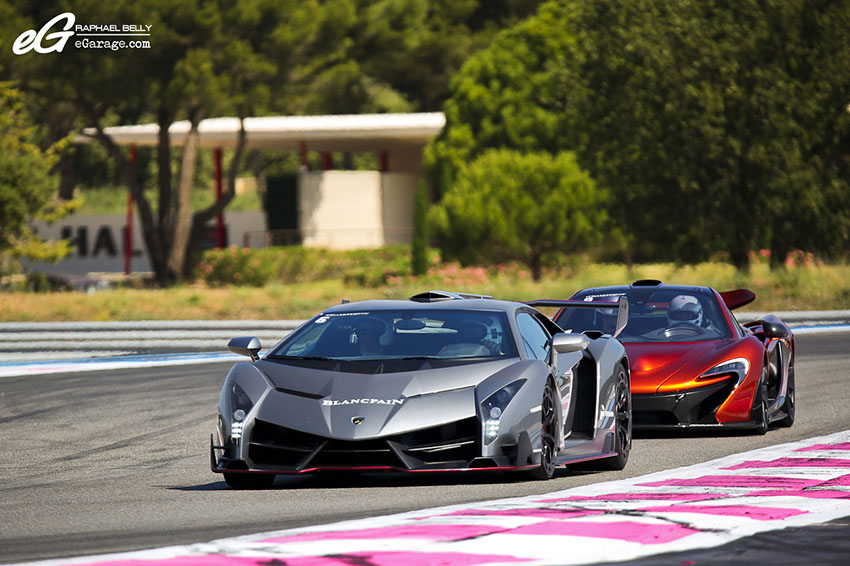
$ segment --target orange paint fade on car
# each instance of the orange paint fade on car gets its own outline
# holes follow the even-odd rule
[[[676,344],[664,343],[629,343],[625,345],[633,369],[632,390],[634,394],[672,393],[706,385],[697,381],[698,377],[712,366],[719,346],[714,342],[685,342]],[[706,356],[710,357],[708,362],[703,361]]]
[[[631,284],[584,289],[575,293],[569,300],[601,303],[594,317],[565,308],[555,318],[557,323],[575,329],[610,332],[604,324],[610,308],[603,301],[628,300],[628,321],[616,335],[627,351],[631,370],[631,388],[634,396],[635,426],[641,428],[712,426],[751,428],[758,434],[764,434],[772,423],[790,427],[794,421],[794,337],[788,326],[773,314],[741,326],[731,311],[751,303],[757,295],[748,289],[736,289],[720,293],[711,287],[688,285],[669,285],[657,280],[639,280]]]

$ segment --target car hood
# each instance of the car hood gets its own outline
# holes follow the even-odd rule
[[[679,343],[630,343],[624,344],[628,355],[631,372],[631,387],[633,394],[646,394],[663,393],[687,389],[695,385],[695,379],[704,372],[720,362],[733,343],[731,339]]]
[[[390,435],[456,421],[476,415],[475,387],[488,378],[501,373],[519,375],[526,364],[517,358],[434,368],[427,362],[408,364],[415,370],[384,372],[378,363],[370,373],[353,372],[345,362],[328,365],[320,364],[320,368],[261,360],[254,365],[270,379],[275,388],[263,399],[255,418],[281,426],[323,436],[344,439],[360,439]]]

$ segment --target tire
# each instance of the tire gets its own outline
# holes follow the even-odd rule
[[[757,435],[762,435],[766,434],[769,428],[768,401],[767,381],[768,373],[767,367],[765,364],[759,383],[759,389],[754,404],[752,414],[753,420],[756,424],[752,432]]]
[[[248,490],[265,489],[272,486],[275,478],[275,474],[257,473],[230,473],[224,472],[224,479],[228,486],[234,489]]]
[[[537,480],[550,480],[554,475],[556,464],[557,437],[558,421],[557,415],[558,395],[551,380],[547,380],[541,403],[541,449],[540,458],[541,462],[539,466],[527,472],[527,478]]]
[[[629,379],[623,364],[618,364],[615,371],[617,376],[615,414],[616,423],[614,434],[614,445],[616,452],[616,456],[569,465],[572,469],[584,471],[616,471],[624,469],[628,461],[632,442],[632,403]]]
[[[617,368],[617,385],[615,414],[616,424],[614,441],[617,452],[616,456],[598,461],[602,469],[613,470],[623,470],[628,462],[632,441],[632,403],[629,379],[624,367],[620,364]]]
[[[783,404],[780,410],[784,412],[785,416],[776,423],[779,427],[791,427],[795,421],[795,374],[793,364],[789,369],[788,383],[785,402]]]

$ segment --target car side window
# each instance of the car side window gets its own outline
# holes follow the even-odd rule
[[[524,347],[529,357],[544,360],[548,359],[551,346],[550,336],[546,329],[529,313],[525,312],[521,312],[517,317],[517,322]]]

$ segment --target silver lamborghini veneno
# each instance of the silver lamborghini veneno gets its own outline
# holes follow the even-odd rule
[[[433,291],[402,300],[365,301],[334,306],[313,317],[259,358],[260,342],[254,337],[233,338],[229,349],[251,357],[252,361],[235,364],[225,379],[219,402],[218,424],[211,440],[211,466],[231,487],[246,488],[270,486],[277,474],[298,474],[324,470],[399,471],[522,470],[533,479],[550,479],[558,465],[588,462],[582,466],[621,470],[627,462],[631,444],[631,403],[628,359],[618,339],[600,332],[566,333],[530,305],[473,295]]]

